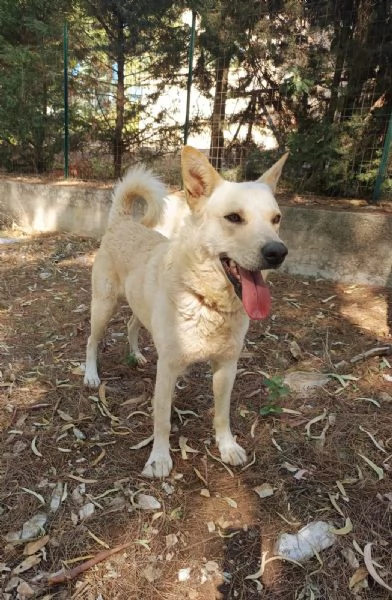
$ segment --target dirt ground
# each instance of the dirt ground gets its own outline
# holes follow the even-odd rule
[[[194,366],[178,381],[172,423],[173,474],[165,481],[149,481],[139,475],[151,449],[145,444],[152,432],[150,401],[153,389],[156,356],[149,336],[144,332],[142,346],[149,363],[143,368],[134,366],[127,352],[125,333],[130,309],[121,306],[109,325],[100,354],[100,368],[104,384],[97,393],[82,386],[84,355],[89,324],[90,270],[97,242],[63,234],[47,234],[0,241],[1,456],[0,525],[3,550],[0,568],[2,599],[43,598],[94,600],[173,599],[307,600],[388,599],[392,585],[392,356],[368,356],[349,362],[362,352],[392,343],[392,295],[385,290],[299,278],[277,273],[271,279],[273,310],[267,321],[253,323],[248,333],[232,398],[232,424],[238,440],[247,450],[249,461],[245,468],[226,468],[220,461],[213,441],[211,377],[207,364]],[[325,520],[338,530],[335,543],[300,565],[276,559],[275,543],[280,533],[295,533],[310,521]],[[288,389],[281,378],[297,371],[329,374],[321,388]],[[48,576],[64,568],[72,579],[49,586]],[[30,544],[23,541],[32,518],[40,520]]]

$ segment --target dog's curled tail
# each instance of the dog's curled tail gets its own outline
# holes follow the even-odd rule
[[[138,166],[131,169],[116,186],[113,193],[112,205],[109,214],[109,226],[117,220],[127,216],[132,216],[143,225],[150,228],[154,227],[158,222],[164,206],[163,200],[167,193],[165,185],[149,170],[142,166]],[[144,200],[144,202],[148,207],[140,206],[140,200]]]

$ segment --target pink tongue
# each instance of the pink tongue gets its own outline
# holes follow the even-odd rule
[[[242,301],[245,309],[249,317],[254,320],[259,320],[267,317],[270,311],[271,305],[271,299],[269,287],[264,281],[260,272],[256,271],[251,271],[244,269],[238,265],[242,287]]]

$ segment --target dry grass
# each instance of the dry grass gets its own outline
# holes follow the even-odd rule
[[[380,343],[390,342],[392,297],[383,290],[303,280],[277,273],[272,279],[273,315],[267,322],[251,324],[232,399],[233,429],[255,462],[245,470],[233,469],[233,476],[206,452],[206,447],[216,457],[211,428],[212,407],[211,380],[207,365],[193,366],[181,380],[176,393],[176,409],[195,411],[196,415],[173,412],[174,471],[166,485],[139,477],[150,448],[129,449],[152,434],[150,402],[155,374],[155,351],[146,333],[142,345],[149,360],[145,369],[127,365],[125,335],[128,308],[121,307],[110,323],[100,357],[105,388],[106,416],[97,395],[83,388],[80,365],[83,361],[89,321],[90,273],[96,242],[71,236],[52,234],[19,239],[18,243],[0,246],[2,285],[0,298],[2,483],[0,501],[0,527],[3,535],[21,529],[24,523],[39,511],[47,511],[54,486],[60,481],[67,490],[59,509],[49,514],[45,529],[49,537],[41,562],[20,576],[36,590],[36,597],[134,600],[138,599],[223,598],[314,599],[343,600],[354,597],[348,583],[355,570],[342,557],[341,550],[370,542],[380,575],[392,586],[391,517],[392,387],[383,375],[392,373],[389,361],[375,358],[349,365],[339,373],[356,377],[339,382],[336,378],[311,396],[283,395],[281,405],[299,413],[262,417],[258,412],[268,399],[262,370],[272,376],[295,370],[334,372],[334,365]],[[244,577],[257,571],[263,551],[272,557],[275,538],[282,531],[292,532],[314,519],[325,519],[342,528],[345,520],[330,503],[329,494],[337,494],[337,504],[354,525],[351,533],[341,536],[334,546],[304,565],[304,569],[279,561],[269,563],[261,579],[263,591]],[[104,549],[97,539],[111,547],[133,541],[128,549],[91,568],[77,579],[48,591],[38,575],[54,572],[66,564],[69,568]],[[307,437],[305,425],[325,409],[332,422],[323,441]],[[23,545],[5,544],[2,568],[14,569],[22,560]],[[379,600],[391,597],[388,591],[368,577],[368,585],[359,598]],[[162,508],[150,512],[135,507],[139,491],[157,498]],[[261,500],[252,489],[266,481],[275,488],[274,496]],[[76,517],[83,503],[95,502],[95,513],[83,522]],[[197,452],[183,460],[178,449],[181,434]],[[384,468],[384,478],[380,481],[358,452]],[[283,466],[286,461],[305,471],[299,479]],[[300,347],[302,356],[295,360],[289,348],[294,339]],[[311,435],[321,434],[325,419],[311,426]],[[2,584],[5,590],[11,578],[10,571],[2,571]],[[344,500],[335,482],[343,480],[348,499]],[[360,427],[371,433],[385,449],[383,453]],[[179,582],[180,569],[190,569],[187,581]],[[13,589],[8,598],[23,597]],[[208,487],[210,498],[199,494]],[[361,567],[364,559],[356,552]],[[41,495],[46,506],[32,492]],[[75,475],[88,483],[76,482]]]

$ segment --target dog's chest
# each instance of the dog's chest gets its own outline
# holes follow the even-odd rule
[[[190,362],[208,360],[224,356],[227,360],[237,357],[241,350],[249,322],[248,318],[240,312],[236,313],[218,313],[203,305],[193,306],[193,311],[180,314],[178,333],[181,339],[180,344],[182,348],[186,348],[186,353]]]

